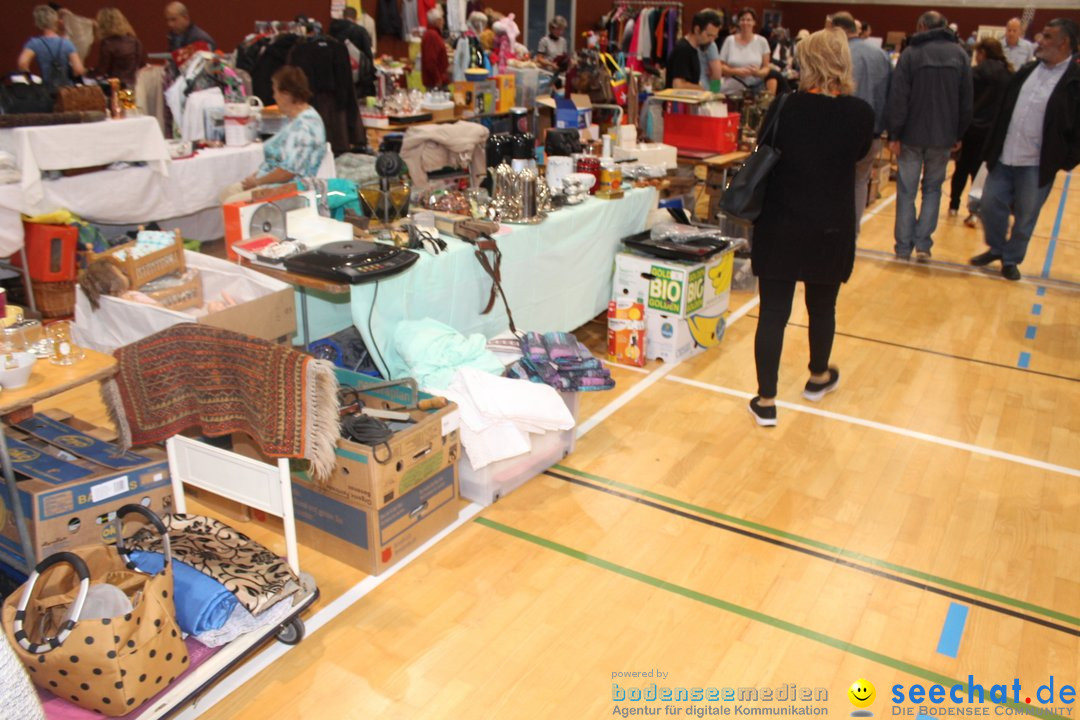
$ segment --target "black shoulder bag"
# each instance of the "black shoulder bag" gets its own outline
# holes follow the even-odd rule
[[[779,118],[787,95],[780,95],[776,111],[763,131],[757,147],[737,173],[733,176],[720,201],[721,210],[727,215],[751,222],[755,221],[761,214],[769,175],[781,157],[780,151],[774,146]]]

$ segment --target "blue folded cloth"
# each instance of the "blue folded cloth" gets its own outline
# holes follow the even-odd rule
[[[182,562],[173,559],[174,597],[178,625],[186,634],[197,635],[206,631],[221,629],[238,603],[236,596],[217,580]],[[150,573],[159,572],[163,566],[162,553],[133,550],[128,555],[139,571]]]

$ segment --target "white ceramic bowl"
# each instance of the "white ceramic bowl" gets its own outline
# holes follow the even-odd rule
[[[4,370],[4,362],[7,356],[0,356],[0,386],[4,389],[14,389],[23,387],[28,383],[36,358],[35,354],[28,352],[20,352],[12,354],[19,367]]]

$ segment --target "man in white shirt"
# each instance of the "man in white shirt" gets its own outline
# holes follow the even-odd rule
[[[1007,22],[1003,47],[1004,54],[1011,65],[1014,72],[1019,70],[1023,65],[1034,59],[1035,44],[1023,37],[1021,20],[1014,17]]]
[[[980,207],[988,251],[971,258],[971,265],[983,266],[1001,260],[1003,278],[1018,281],[1021,276],[1018,266],[1024,259],[1029,240],[1058,170],[1070,170],[1080,162],[1080,67],[1073,61],[1080,37],[1080,27],[1073,19],[1059,18],[1049,22],[1041,35],[1035,54],[1039,62],[1017,72],[1007,86],[1000,110],[990,131],[984,156],[990,171],[984,187]],[[1011,232],[1006,241],[1011,213],[1014,219]]]

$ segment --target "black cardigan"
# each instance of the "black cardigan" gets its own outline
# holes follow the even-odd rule
[[[1053,90],[1047,104],[1044,120],[1042,145],[1040,151],[1039,174],[1039,185],[1044,186],[1052,182],[1058,170],[1070,170],[1080,162],[1080,67],[1071,56],[1065,73]],[[1005,91],[1004,98],[990,131],[984,150],[984,158],[989,169],[993,169],[999,160],[1018,97],[1023,84],[1035,69],[1039,60],[1028,64],[1015,73]]]
[[[775,145],[781,152],[781,157],[769,180],[762,213],[755,224],[752,248],[752,269],[758,277],[828,284],[844,282],[849,278],[853,267],[855,250],[855,164],[870,150],[875,120],[871,105],[853,96],[836,97],[799,92],[789,97],[780,116]],[[777,107],[775,102],[766,117],[766,125]]]

